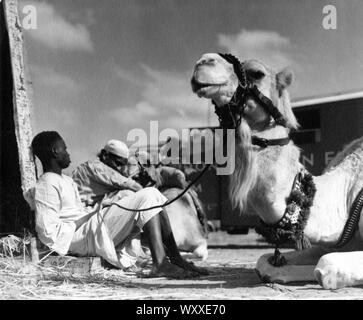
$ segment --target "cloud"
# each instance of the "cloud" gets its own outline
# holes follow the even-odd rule
[[[228,35],[224,34],[218,34],[218,45],[223,48],[242,59],[257,59],[274,68],[281,68],[292,64],[296,65],[297,63],[293,57],[293,51],[296,49],[289,39],[274,31],[258,30],[247,30],[243,29],[237,34]]]
[[[31,81],[32,90],[35,94],[32,98],[34,101],[35,115],[36,119],[41,120],[39,123],[52,127],[74,127],[78,125],[80,120],[78,111],[74,106],[84,87],[81,83],[76,81],[67,75],[58,72],[52,67],[48,67],[35,64],[29,64],[29,73]]]
[[[64,126],[72,127],[78,124],[79,122],[78,114],[75,110],[71,109],[59,109],[59,107],[56,111],[57,117],[57,121],[63,125]]]
[[[145,116],[141,115],[140,115],[131,108],[126,108],[118,107],[107,111],[107,116],[109,119],[114,121],[118,123],[123,128],[127,126],[127,128],[132,129],[130,128],[140,127],[140,124],[148,120]]]
[[[70,77],[66,75],[56,72],[54,68],[50,67],[41,66],[36,64],[30,64],[30,73],[32,81],[35,87],[39,88],[40,91],[44,87],[56,92],[61,93],[65,93],[69,94],[72,93],[76,93],[83,87],[80,83],[74,80]]]
[[[146,65],[142,65],[142,68],[145,74],[145,87],[143,93],[143,99],[164,112],[177,115],[184,116],[192,115],[197,116],[201,116],[205,115],[206,107],[208,103],[204,99],[202,100],[192,93],[190,83],[192,71],[180,72],[163,71],[152,69]]]
[[[138,103],[135,108],[137,112],[138,112],[147,116],[152,116],[157,115],[157,111],[156,108],[151,105],[147,102],[146,101],[142,101]]]
[[[89,52],[93,51],[93,44],[91,40],[90,33],[87,28],[87,27],[81,24],[73,24],[65,19],[62,15],[56,12],[54,6],[46,3],[34,2],[29,3],[36,8],[37,20],[37,30],[30,29],[27,33],[31,38],[46,47],[51,49],[67,51],[84,51]]]
[[[158,120],[161,128],[187,128],[193,126],[207,126],[208,102],[206,99],[200,99],[192,93],[190,86],[190,78],[193,71],[177,72],[154,69],[142,63],[141,68],[142,76],[137,77],[133,74],[121,68],[116,69],[121,72],[119,79],[127,80],[131,83],[137,83],[141,88],[141,94],[139,99],[136,103],[125,108],[115,108],[109,112],[109,116],[123,126],[143,128],[148,126],[150,120]]]
[[[120,79],[124,81],[133,85],[140,86],[144,85],[143,84],[143,80],[135,75],[134,73],[114,63],[112,65],[112,71],[116,79]]]

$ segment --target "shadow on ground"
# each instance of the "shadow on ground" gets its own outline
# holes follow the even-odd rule
[[[203,289],[230,288],[253,287],[257,285],[263,285],[254,270],[255,269],[240,267],[209,267],[208,269],[210,273],[208,276],[203,276],[191,279],[179,279],[181,280],[162,278],[140,278],[132,279],[132,283],[137,284],[138,287],[148,289],[157,287],[179,289],[177,288]]]

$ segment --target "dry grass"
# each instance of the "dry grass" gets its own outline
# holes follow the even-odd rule
[[[25,260],[25,256],[29,256],[29,251],[28,249],[30,244],[30,240],[31,236],[28,234],[26,234],[21,238],[11,234],[7,236],[0,238],[0,257],[9,257],[14,258],[14,256],[24,255],[22,256]]]
[[[72,274],[62,267],[45,267],[40,265],[36,265],[22,259],[13,258],[0,258],[0,299],[44,299],[49,300],[78,299],[95,299],[99,300],[106,299],[130,299],[127,295],[127,288],[136,287],[131,281],[135,276],[125,274],[121,271],[117,270],[107,270],[103,269],[94,273],[83,275]]]
[[[69,268],[65,268],[65,266],[55,266],[47,267],[43,265],[33,264],[30,260],[28,246],[30,239],[24,237],[23,239],[12,236],[8,236],[4,238],[0,238],[0,299],[6,300],[11,299],[43,299],[47,300],[80,299],[95,299],[99,300],[106,299],[129,299],[126,289],[137,286],[130,281],[137,276],[134,274],[125,273],[119,270],[108,270],[101,268],[92,273],[80,274],[71,273]]]

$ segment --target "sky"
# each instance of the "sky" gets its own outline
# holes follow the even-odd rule
[[[30,1],[19,0],[19,10],[21,19],[27,15],[22,12],[24,6],[31,4],[36,10],[36,29],[24,30],[24,39],[26,66],[31,88],[33,134],[46,130],[56,130],[64,137],[72,158],[71,170],[78,164],[95,156],[108,140],[113,138],[125,141],[129,131],[138,127],[149,133],[150,120],[157,120],[160,132],[163,128],[186,128],[218,125],[209,102],[194,95],[190,88],[190,80],[194,64],[204,52],[229,52],[238,56],[241,60],[253,58],[260,60],[277,70],[289,66],[294,70],[295,80],[289,91],[293,100],[363,89],[363,19],[363,1],[287,0],[110,0],[84,0]],[[337,12],[337,29],[324,30],[322,23],[324,16],[323,9],[325,5],[335,5]]]

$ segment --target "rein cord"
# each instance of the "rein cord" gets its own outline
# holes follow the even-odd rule
[[[173,199],[170,200],[161,205],[158,205],[147,208],[141,209],[135,209],[127,208],[115,202],[108,205],[103,206],[102,208],[111,207],[109,206],[115,205],[125,210],[135,212],[141,212],[159,208],[163,208],[169,205],[179,199],[200,179],[209,168],[212,164],[207,164],[205,168],[199,174],[195,179],[191,181],[185,189]]]
[[[336,244],[336,248],[341,248],[351,240],[354,234],[358,227],[358,225],[360,218],[361,212],[363,208],[363,188],[362,188],[356,197],[351,207],[349,217],[344,227],[343,232],[340,238]]]

